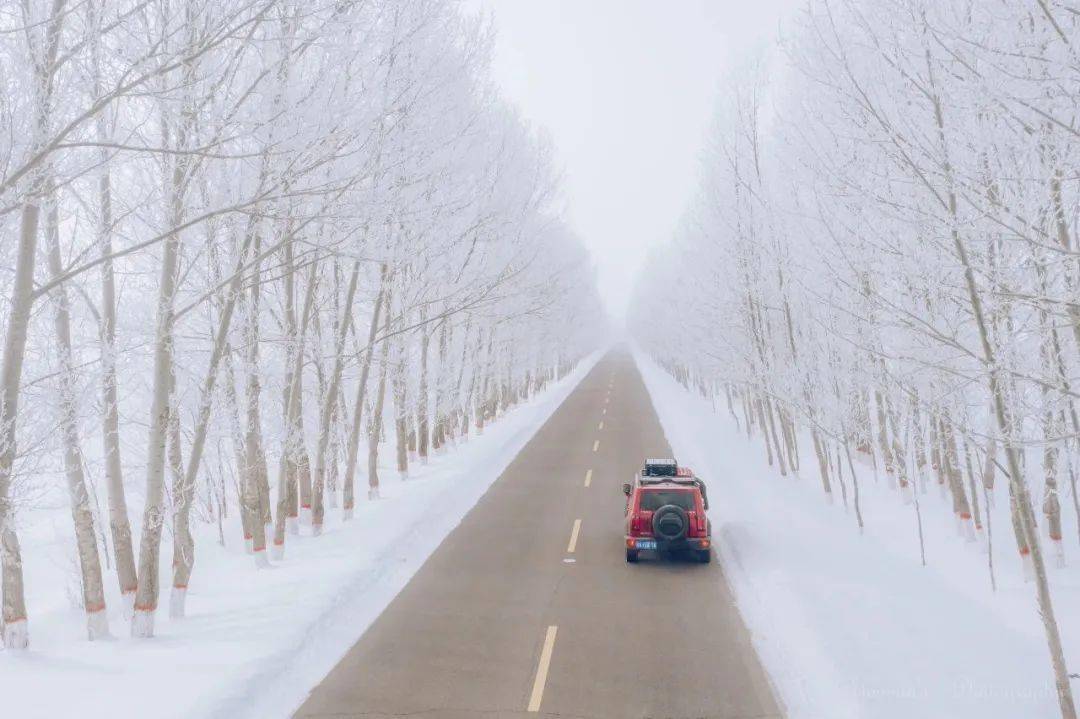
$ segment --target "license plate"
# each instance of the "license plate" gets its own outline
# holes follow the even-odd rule
[[[646,539],[640,539],[636,541],[636,548],[640,550],[656,550],[657,546],[656,540]]]

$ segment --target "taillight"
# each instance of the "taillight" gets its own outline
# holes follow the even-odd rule
[[[647,535],[651,534],[651,512],[641,511],[633,515],[631,523],[631,532],[635,534]]]

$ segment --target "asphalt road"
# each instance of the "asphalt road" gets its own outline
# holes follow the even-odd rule
[[[782,716],[719,567],[680,561],[625,563],[623,542],[624,500],[621,489],[647,456],[670,456],[670,451],[638,371],[628,353],[615,352],[602,359],[349,652],[311,694],[296,717],[412,717],[456,719],[543,716],[625,719],[764,719]]]

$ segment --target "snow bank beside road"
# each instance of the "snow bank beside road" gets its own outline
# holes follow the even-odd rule
[[[1038,719],[1060,716],[1042,626],[1036,611],[1033,586],[1023,581],[1005,502],[1000,500],[992,515],[998,592],[990,592],[985,555],[956,537],[952,515],[933,490],[922,502],[929,566],[921,567],[913,512],[867,470],[861,471],[861,497],[867,532],[861,536],[839,501],[834,507],[824,501],[810,440],[802,442],[803,477],[783,477],[767,465],[759,436],[750,441],[705,398],[687,392],[649,359],[636,352],[636,358],[668,440],[681,463],[689,465],[708,482],[717,551],[755,645],[791,719]],[[1080,661],[1080,628],[1075,609],[1080,598],[1080,573],[1075,566],[1049,570],[1067,656]],[[1066,527],[1066,536],[1075,536],[1075,527]]]
[[[239,527],[227,527],[227,547],[218,545],[215,527],[198,526],[196,574],[187,599],[188,618],[174,621],[159,609],[157,638],[146,640],[127,639],[128,625],[117,613],[120,603],[112,597],[110,619],[115,640],[86,642],[82,612],[72,609],[63,592],[68,536],[59,536],[53,526],[63,526],[56,516],[30,517],[24,549],[28,567],[48,567],[28,579],[29,588],[48,588],[50,596],[32,596],[32,606],[46,608],[32,616],[33,644],[28,652],[0,652],[0,705],[21,719],[77,716],[81,719],[128,717],[268,717],[289,715],[375,619],[595,364],[599,354],[583,360],[573,373],[528,402],[514,408],[470,441],[414,470],[412,477],[401,482],[390,465],[382,473],[382,500],[358,502],[353,521],[341,524],[338,511],[329,511],[322,537],[288,537],[285,560],[258,571],[243,549]],[[168,572],[163,572],[164,591],[168,592]],[[380,452],[392,462],[392,451]]]

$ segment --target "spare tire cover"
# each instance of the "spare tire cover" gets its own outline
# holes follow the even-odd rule
[[[674,541],[685,538],[689,524],[687,515],[684,509],[676,505],[664,505],[654,512],[652,524],[654,534],[659,540]]]

